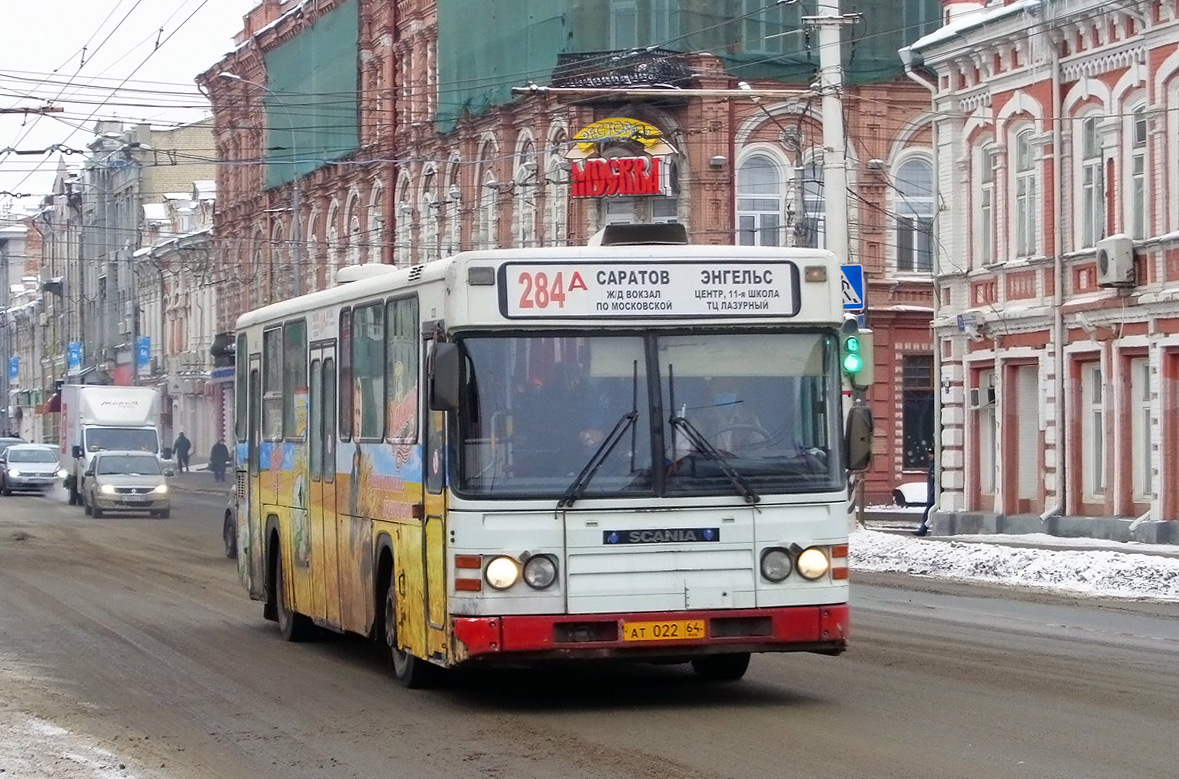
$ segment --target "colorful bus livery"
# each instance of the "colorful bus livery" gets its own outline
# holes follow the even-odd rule
[[[290,641],[306,639],[323,629],[369,636],[387,648],[396,676],[408,686],[424,685],[441,669],[463,664],[587,658],[690,662],[705,678],[734,679],[744,674],[751,652],[802,651],[838,654],[847,644],[847,472],[867,466],[871,421],[862,405],[845,410],[840,355],[846,337],[836,258],[824,251],[676,245],[628,245],[472,252],[411,269],[361,266],[340,272],[346,283],[242,315],[237,326],[237,460],[238,569],[249,592]],[[618,300],[662,305],[616,307]]]

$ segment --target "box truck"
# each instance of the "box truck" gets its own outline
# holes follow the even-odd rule
[[[96,452],[106,450],[129,450],[150,452],[164,459],[170,458],[171,453],[162,447],[160,424],[160,398],[156,389],[145,387],[94,385],[63,385],[61,389],[60,445],[62,464],[67,473],[65,482],[71,505],[80,504],[83,476]]]

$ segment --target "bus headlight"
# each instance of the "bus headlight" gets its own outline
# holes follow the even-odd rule
[[[517,582],[520,576],[520,569],[518,563],[512,558],[501,556],[493,559],[488,563],[484,575],[486,580],[491,587],[501,590],[509,588]]]
[[[820,549],[816,547],[811,547],[799,554],[796,565],[800,575],[809,580],[816,580],[826,575],[830,567],[830,562],[827,555]]]
[[[785,549],[777,548],[768,548],[762,553],[760,567],[763,578],[773,582],[781,582],[789,576],[792,568],[792,560],[789,554]]]
[[[530,557],[524,566],[523,575],[525,581],[530,587],[540,590],[550,587],[555,581],[557,573],[556,563],[551,557],[544,555]]]

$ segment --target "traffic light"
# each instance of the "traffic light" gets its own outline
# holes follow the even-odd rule
[[[853,388],[863,390],[872,385],[874,356],[872,345],[872,330],[860,329],[856,318],[848,317],[841,330],[841,369]]]

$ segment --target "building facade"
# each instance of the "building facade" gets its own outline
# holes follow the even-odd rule
[[[197,78],[212,100],[218,167],[215,241],[220,330],[230,331],[239,312],[333,283],[337,268],[364,263],[416,264],[466,249],[578,244],[609,222],[680,222],[695,243],[822,246],[833,229],[847,231],[851,263],[865,265],[867,321],[877,331],[877,380],[870,398],[878,413],[877,462],[868,480],[869,500],[887,500],[898,477],[924,478],[933,437],[934,358],[931,332],[934,200],[929,91],[905,76],[895,49],[936,27],[941,8],[935,1],[905,0],[898,28],[897,2],[870,3],[862,31],[846,35],[844,102],[847,145],[850,218],[845,226],[825,222],[823,128],[816,94],[758,100],[740,97],[742,87],[804,90],[814,81],[819,55],[814,33],[803,24],[801,4],[556,0],[474,4],[446,0],[279,2],[267,0],[247,15],[233,52]],[[541,91],[513,94],[529,84],[598,90],[569,98]],[[712,96],[676,95],[676,88],[721,90]],[[665,89],[658,95],[630,96],[628,86]]]
[[[939,195],[946,209],[936,223],[942,258],[935,277],[938,312],[934,323],[940,364],[941,494],[937,527],[950,531],[1042,532],[1173,541],[1179,517],[1179,301],[1174,292],[1179,266],[1179,2],[1150,0],[1113,4],[1087,0],[1009,1],[1004,3],[945,2],[946,25],[901,53],[932,77]]]

